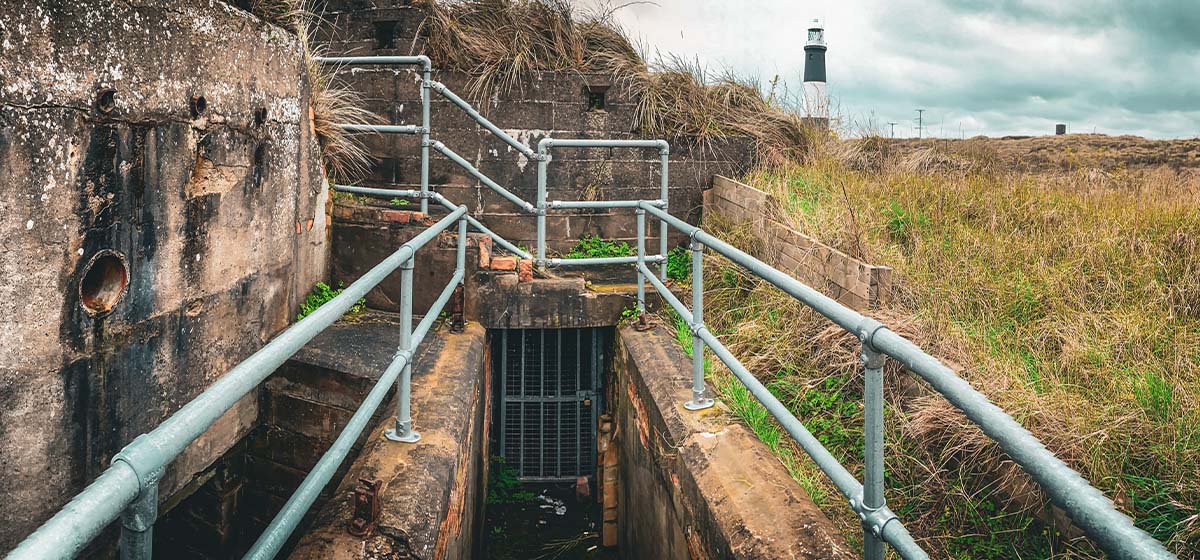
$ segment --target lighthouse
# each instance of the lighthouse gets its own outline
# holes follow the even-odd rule
[[[807,42],[804,48],[805,52],[805,57],[803,91],[805,108],[808,118],[815,120],[819,119],[827,126],[829,117],[829,101],[826,80],[825,55],[827,48],[824,37],[824,28],[820,19],[813,19],[808,28]]]

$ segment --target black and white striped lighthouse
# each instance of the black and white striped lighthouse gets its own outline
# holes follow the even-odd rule
[[[807,42],[804,48],[805,52],[804,78],[803,89],[805,108],[808,117],[814,119],[823,119],[827,121],[829,117],[829,100],[826,81],[825,55],[827,48],[824,37],[824,28],[820,19],[813,19],[808,28]]]

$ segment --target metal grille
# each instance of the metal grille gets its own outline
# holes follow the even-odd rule
[[[499,359],[500,433],[500,453],[508,464],[516,468],[523,480],[568,480],[595,473],[595,430],[598,414],[601,409],[599,385],[604,370],[608,336],[608,329],[503,329],[493,338],[494,350]]]

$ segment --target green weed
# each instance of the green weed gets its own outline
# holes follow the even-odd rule
[[[315,311],[324,304],[338,296],[343,292],[344,288],[339,282],[339,288],[335,290],[323,282],[318,282],[314,287],[313,291],[309,294],[301,305],[301,311],[296,320],[301,320]],[[346,313],[345,317],[349,318],[357,315],[365,310],[365,297],[356,302]]]
[[[632,256],[636,254],[635,250],[626,242],[615,242],[596,236],[584,235],[565,257],[570,259],[585,258],[606,258]]]
[[[691,274],[691,251],[684,247],[680,246],[672,249],[668,252],[667,269],[667,277],[677,282],[682,282],[687,280]]]

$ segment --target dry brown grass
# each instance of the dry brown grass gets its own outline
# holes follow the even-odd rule
[[[703,143],[720,136],[745,136],[755,139],[760,161],[777,165],[800,156],[808,137],[798,118],[773,96],[765,98],[757,84],[729,75],[712,76],[696,63],[671,57],[650,64],[613,20],[611,11],[584,13],[576,11],[567,0],[491,0],[427,1],[423,2],[430,15],[424,25],[428,40],[427,50],[439,68],[462,71],[474,75],[470,95],[477,100],[487,100],[498,92],[517,89],[543,71],[561,71],[604,74],[628,89],[637,102],[637,132],[649,136],[686,139]]]
[[[894,266],[897,286],[893,305],[881,312],[886,323],[901,325],[905,335],[959,370],[962,376],[1005,409],[1183,558],[1196,555],[1200,542],[1200,356],[1200,178],[1192,170],[1165,166],[1103,170],[1085,168],[1033,175],[1006,171],[1000,151],[983,140],[958,145],[955,150],[902,151],[878,139],[818,144],[803,164],[752,174],[747,181],[777,196],[791,224],[847,252],[861,248],[872,262]],[[960,414],[921,383],[890,369],[888,375],[889,502],[936,557],[1093,557],[1098,553],[1076,535],[1047,531],[1037,519],[1048,520],[1045,498],[1023,472]],[[764,286],[714,258],[705,273],[710,326],[855,473],[860,467],[860,434],[843,426],[857,426],[862,414],[835,403],[859,403],[861,388],[855,340],[769,286]],[[790,450],[783,460],[852,535],[858,527],[827,483]],[[718,221],[709,225],[746,245],[745,236]],[[728,382],[713,376],[727,400],[737,401]]]
[[[311,38],[314,28],[321,20],[321,15],[312,9],[312,0],[253,0],[251,11],[260,17],[295,33],[303,48],[310,93],[310,105],[313,130],[321,150],[324,169],[327,174],[341,182],[352,182],[368,171],[373,159],[368,149],[353,135],[342,130],[337,124],[378,124],[383,122],[382,118],[364,108],[364,99],[337,77],[338,69],[332,65],[316,62],[323,53]]]

